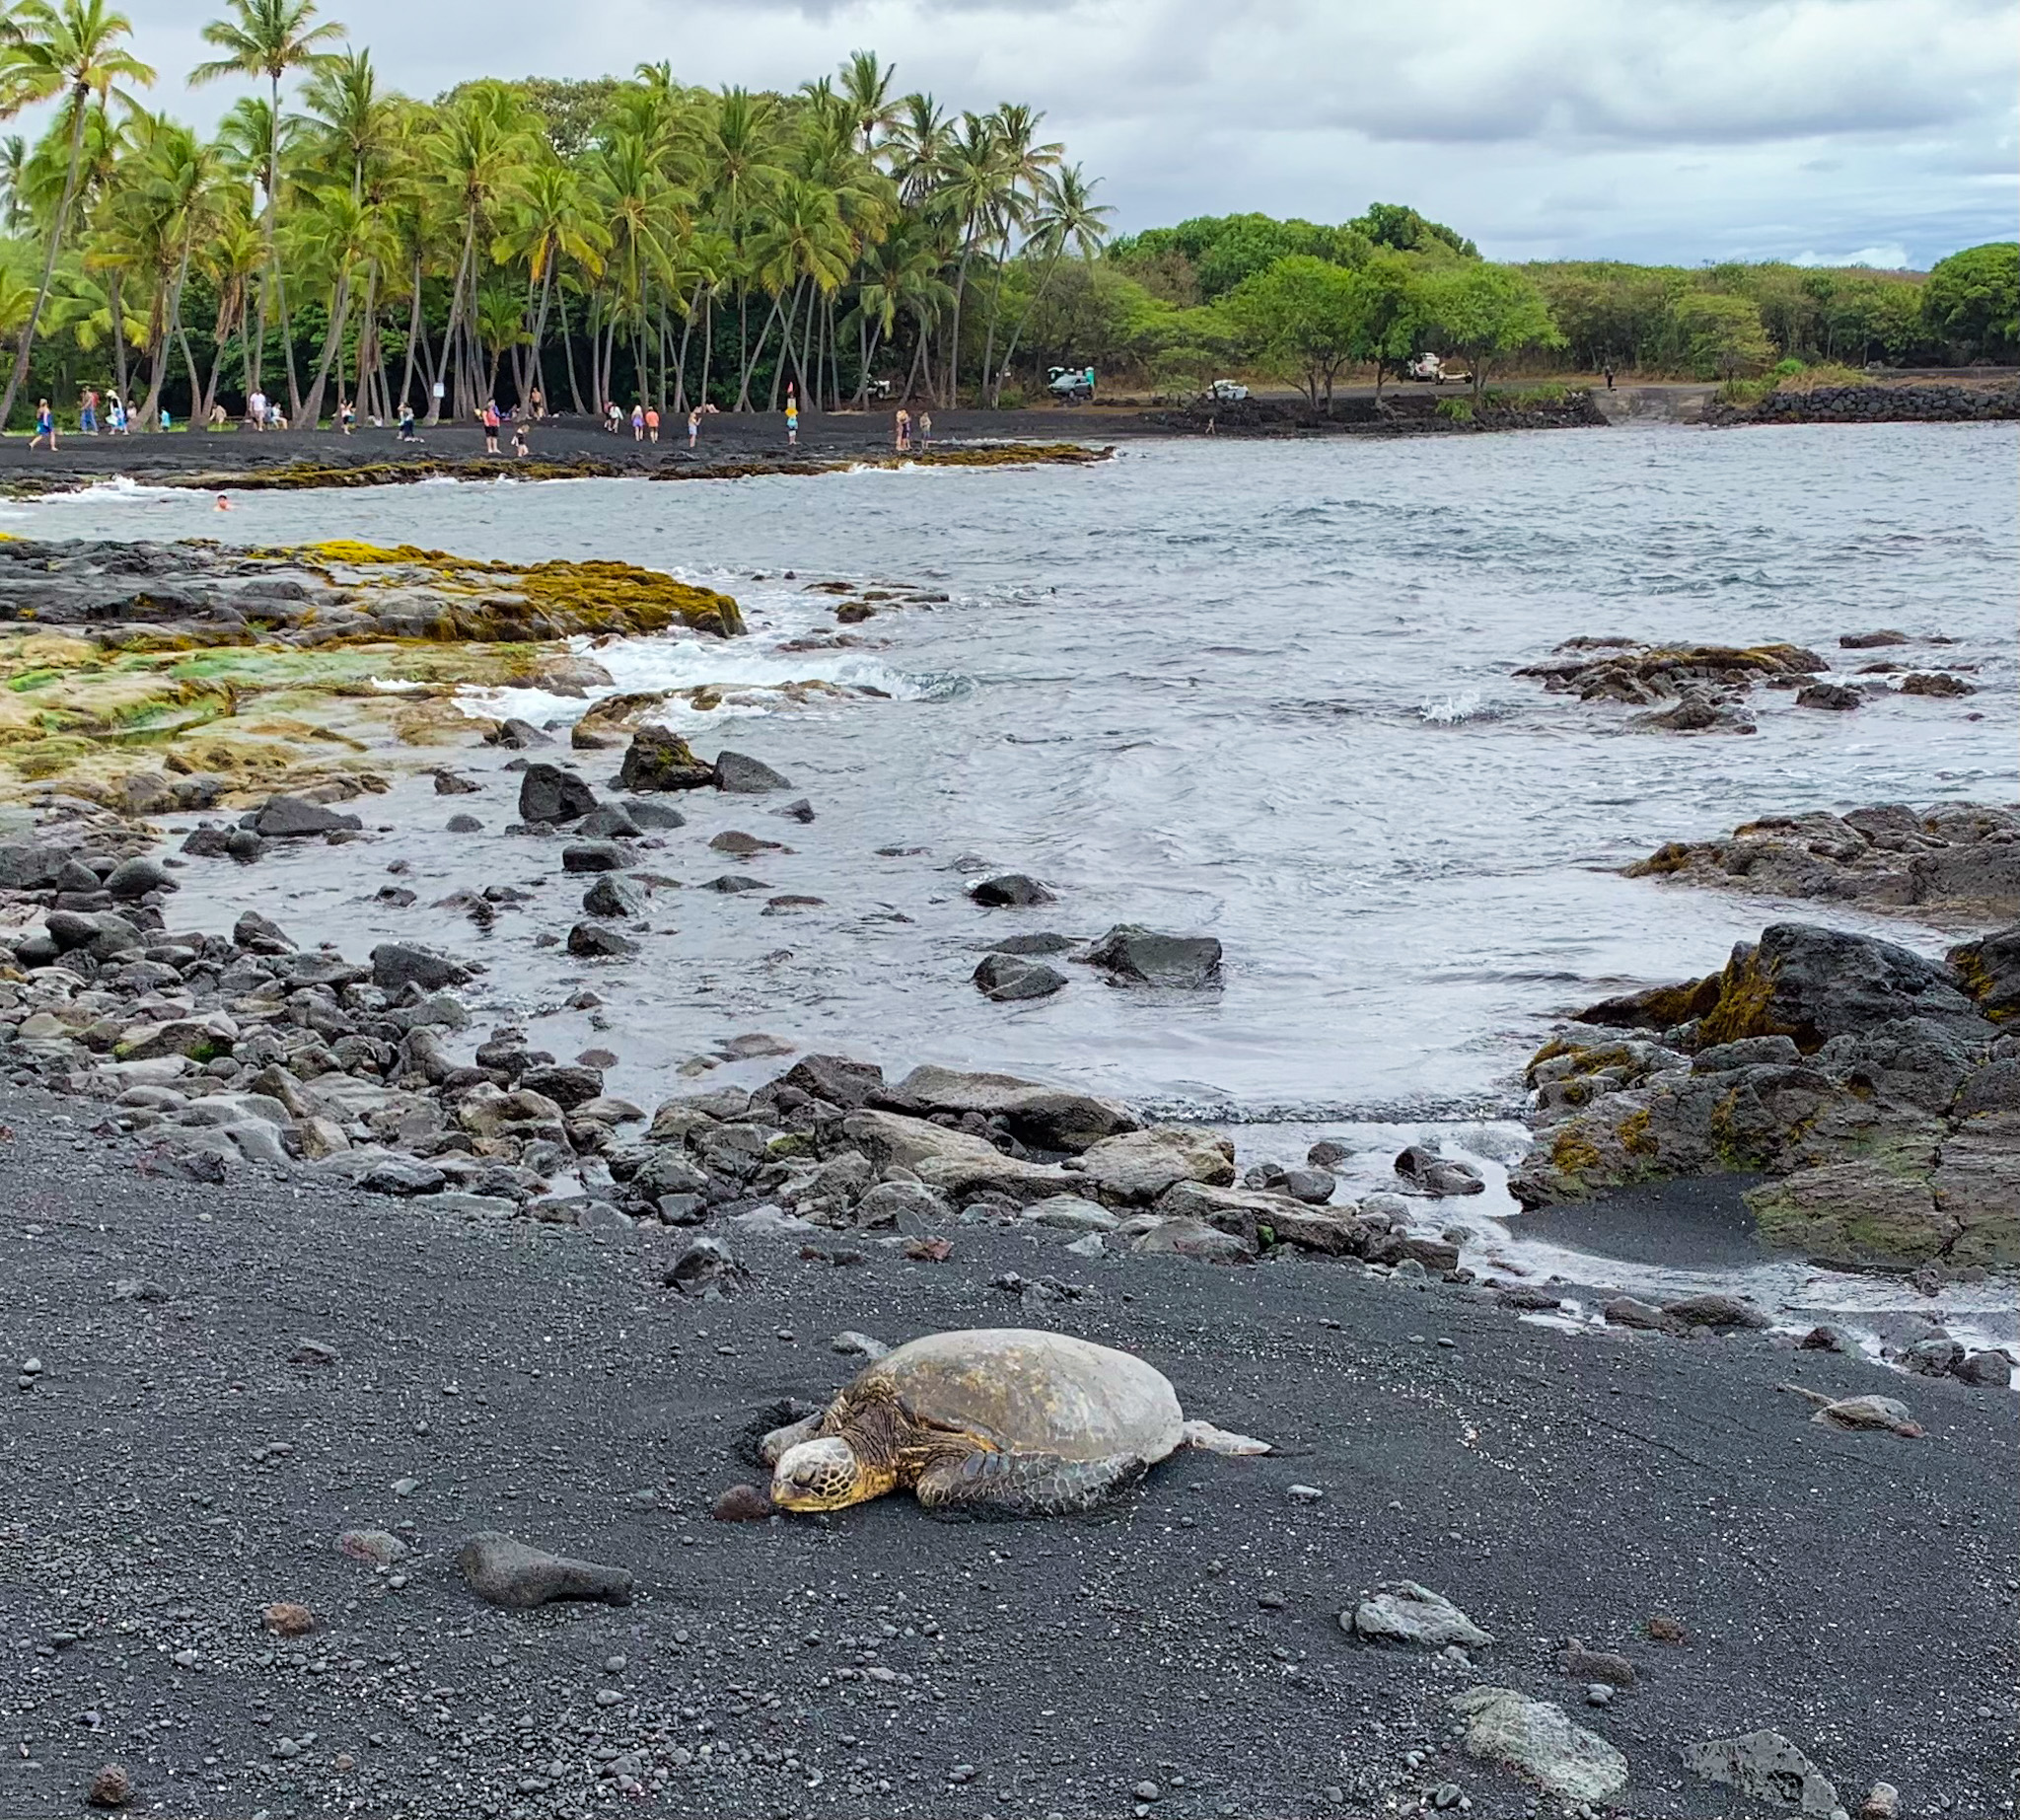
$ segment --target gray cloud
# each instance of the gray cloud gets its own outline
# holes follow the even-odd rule
[[[2013,40],[2017,0],[1415,0],[1407,9],[1379,0],[584,0],[565,8],[544,0],[329,0],[394,83],[425,97],[474,73],[590,76],[664,57],[685,81],[788,87],[867,45],[898,64],[901,86],[928,88],[947,107],[1028,99],[1093,173],[1124,227],[1246,208],[1339,220],[1374,198],[1410,200],[1504,256],[1784,257],[1901,247],[1921,263],[1972,240],[2011,236],[2016,200],[2016,109],[2007,61],[1988,52]],[[153,0],[135,11],[138,47],[164,71],[158,101],[207,122],[231,102],[228,85],[182,92],[213,0]]]

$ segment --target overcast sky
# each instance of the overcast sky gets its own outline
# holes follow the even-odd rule
[[[1021,99],[1046,110],[1046,130],[1097,176],[1122,229],[1246,209],[1336,222],[1375,199],[1407,202],[1475,237],[1489,257],[1616,257],[1686,262],[1731,257],[1924,265],[1961,246],[2014,235],[2020,191],[2013,55],[2020,0],[326,0],[395,85],[423,98],[474,74],[591,76],[665,57],[685,82],[791,88],[862,45],[897,63],[901,88],[925,88],[950,109]],[[184,90],[214,0],[125,0],[139,53],[160,69],[157,103],[208,125],[240,90],[229,84]]]

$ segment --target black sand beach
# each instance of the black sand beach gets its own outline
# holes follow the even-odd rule
[[[1538,1812],[1534,1789],[1456,1749],[1447,1696],[1488,1682],[1553,1701],[1626,1754],[1629,1787],[1582,1812],[1708,1818],[1752,1809],[1680,1768],[1681,1744],[1771,1725],[1800,1744],[1854,1809],[1873,1781],[1898,1784],[1907,1813],[1999,1813],[2013,1749],[2015,1429],[2009,1401],[1752,1336],[1692,1340],[1552,1331],[1463,1288],[1374,1280],[1326,1260],[1226,1271],[1164,1258],[1091,1262],[1063,1253],[1064,1235],[959,1228],[947,1264],[912,1263],[871,1242],[858,1266],[802,1260],[797,1237],[733,1236],[752,1280],[726,1302],[683,1300],[660,1276],[686,1234],[476,1227],[386,1199],[240,1179],[224,1190],[147,1176],[138,1143],[92,1134],[79,1105],[17,1091],[0,1098],[8,1362],[40,1361],[0,1426],[0,1553],[13,1696],[0,1811],[72,1813],[101,1764],[127,1767],[137,1809],[168,1814],[584,1815],[628,1775],[662,1811],[737,1815],[1283,1815],[1413,1812],[1450,1784],[1482,1816]],[[949,1527],[893,1498],[831,1518],[715,1524],[709,1501],[755,1472],[737,1453],[745,1428],[772,1398],[828,1396],[860,1364],[830,1349],[845,1328],[895,1342],[935,1328],[1007,1323],[1064,1328],[1138,1350],[1172,1375],[1190,1412],[1277,1442],[1263,1460],[1177,1456],[1105,1523]],[[490,1528],[633,1571],[635,1603],[506,1613],[477,1603],[453,1566],[464,1537]],[[1337,1618],[1368,1587],[1402,1578],[1435,1587],[1499,1638],[1468,1664],[1350,1639]],[[1821,1428],[1784,1380],[1835,1393],[1902,1393],[1929,1432],[1917,1441]],[[1556,1663],[1565,1638],[1628,1656],[1638,1681],[1598,1711]],[[391,1574],[338,1553],[340,1532],[397,1527],[413,1553]],[[318,1629],[297,1642],[264,1634],[261,1607],[305,1603]],[[1682,1624],[1681,1645],[1647,1638],[1655,1616]],[[294,1362],[304,1339],[335,1348],[325,1362]]]

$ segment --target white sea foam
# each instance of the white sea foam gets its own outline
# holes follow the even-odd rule
[[[1455,725],[1479,718],[1490,717],[1493,710],[1484,704],[1479,691],[1467,691],[1420,704],[1418,712],[1422,722],[1434,725]]]

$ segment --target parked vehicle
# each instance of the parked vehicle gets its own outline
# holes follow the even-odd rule
[[[1091,365],[1083,368],[1053,366],[1048,369],[1048,391],[1051,396],[1069,401],[1091,401],[1095,399],[1096,371]]]
[[[1438,384],[1471,382],[1471,373],[1449,368],[1435,352],[1426,352],[1411,360],[1406,368],[1406,376],[1412,382]]]
[[[1230,379],[1217,379],[1212,381],[1207,391],[1208,400],[1215,402],[1231,402],[1248,400],[1251,395],[1248,387]]]

